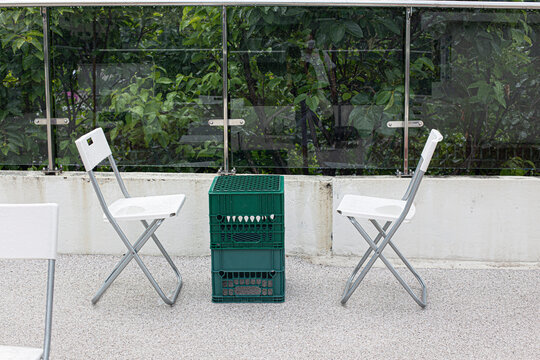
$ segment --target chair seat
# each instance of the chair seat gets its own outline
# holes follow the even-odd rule
[[[174,195],[153,196],[141,197],[122,198],[116,201],[109,206],[109,209],[113,217],[117,220],[148,220],[159,219],[177,216],[177,215],[185,200],[185,194],[176,194]],[[105,215],[103,220],[108,221]]]
[[[39,348],[8,346],[0,345],[0,359],[5,360],[37,360],[41,359],[43,353],[43,349]]]
[[[398,219],[406,205],[406,201],[400,200],[373,197],[354,195],[345,195],[338,207],[337,210],[340,214],[357,218],[386,220],[393,221]],[[406,222],[411,220],[415,213],[415,208],[413,203],[410,209],[404,220]]]

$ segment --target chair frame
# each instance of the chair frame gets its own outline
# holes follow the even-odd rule
[[[55,259],[49,259],[48,262],[47,290],[46,301],[46,310],[45,329],[43,353],[43,360],[48,360],[50,355],[51,339],[52,318],[53,304],[54,282],[55,274]]]
[[[419,187],[430,161],[437,142],[443,138],[436,140],[434,145],[429,143],[431,139],[430,135],[421,156],[414,174],[402,199],[406,203],[399,217],[394,221],[386,221],[383,226],[375,219],[368,219],[378,232],[377,236],[373,240],[358,222],[354,216],[346,216],[352,224],[369,245],[369,247],[351,274],[346,283],[341,300],[341,304],[345,305],[346,303],[365,277],[374,264],[376,260],[380,258],[402,286],[420,307],[424,308],[427,304],[427,291],[425,283],[416,270],[403,255],[392,241],[394,235],[405,219],[412,205]],[[399,274],[393,266],[382,253],[388,244],[391,247],[408,269],[415,277],[421,287],[421,296],[417,296],[411,288]],[[373,251],[374,253],[355,280],[355,277],[362,267]],[[428,146],[433,148],[425,150]]]
[[[397,230],[404,220],[411,206],[422,179],[425,172],[419,169],[420,163],[413,177],[405,194],[402,199],[407,202],[402,212],[388,232],[386,232],[392,223],[392,221],[388,221],[382,226],[374,219],[368,219],[378,231],[377,236],[373,240],[362,227],[355,218],[351,216],[346,216],[349,220],[370,246],[348,279],[342,296],[341,303],[345,304],[360,284],[377,259],[380,258],[386,266],[420,307],[426,307],[427,294],[426,285],[418,273],[402,254],[391,240]],[[422,288],[422,293],[421,298],[418,297],[381,252],[389,245],[412,273],[418,281]],[[354,282],[353,281],[356,275],[372,252],[376,252],[375,253],[358,276]],[[379,246],[378,244],[381,239],[383,239]]]
[[[169,255],[155,234],[158,227],[164,222],[164,218],[152,220],[150,226],[146,220],[140,220],[146,230],[140,236],[136,242],[132,245],[112,215],[106,204],[93,170],[88,171],[91,182],[99,200],[101,206],[107,218],[117,233],[129,252],[124,255],[107,278],[102,286],[92,299],[92,303],[96,304],[115,279],[118,277],[131,260],[135,260],[156,291],[165,303],[169,305],[174,305],[178,297],[183,284],[181,274]],[[177,284],[171,296],[167,297],[150,272],[140,257],[138,253],[150,238],[152,239],[173,270],[177,280]],[[119,171],[112,155],[109,155],[108,159],[115,175],[116,179],[125,198],[129,198],[130,196],[124,183],[120,175]]]
[[[182,277],[178,269],[171,258],[159,240],[155,233],[159,226],[164,222],[165,218],[155,219],[149,224],[146,220],[140,220],[145,229],[133,245],[128,239],[116,220],[111,213],[107,205],[93,170],[97,164],[91,169],[86,169],[103,211],[106,217],[128,250],[128,251],[116,265],[101,287],[90,302],[95,305],[100,299],[105,292],[130,262],[133,258],[150,282],[154,289],[165,303],[172,306],[176,302],[183,284]],[[152,239],[172,269],[176,277],[177,283],[170,297],[165,294],[144,263],[138,253],[150,238]],[[109,154],[107,157],[123,195],[126,199],[131,197],[121,176],[115,161],[109,147]],[[86,142],[86,134],[82,138]]]

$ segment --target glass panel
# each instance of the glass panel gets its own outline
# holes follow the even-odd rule
[[[402,129],[389,129],[385,124],[391,120],[403,120],[403,99],[404,85],[403,46],[404,9],[368,8],[264,7],[234,7],[228,13],[230,116],[247,120],[244,126],[231,127],[232,164],[241,172],[264,172],[317,174],[378,173],[393,172],[402,166]]]
[[[74,7],[52,9],[53,47],[52,45],[55,112],[56,117],[68,117],[71,124],[57,128],[58,163],[68,166],[81,163],[74,142],[76,138],[98,126],[104,128],[109,139],[115,159],[123,169],[141,171],[216,171],[223,162],[223,130],[208,126],[208,120],[223,117],[221,64],[222,60],[221,23],[221,7]]]
[[[410,146],[411,167],[417,161],[429,130],[434,127],[440,129],[445,138],[436,152],[431,166],[439,173],[460,174],[510,174],[519,175],[537,173],[540,162],[540,103],[537,98],[540,85],[540,12],[525,11],[449,10],[422,9],[414,12],[412,23],[411,88],[413,93],[412,97],[411,118],[423,120],[426,126],[419,130],[411,129]]]
[[[0,52],[0,79],[2,83],[0,87],[0,169],[40,168],[47,165],[48,160],[47,156],[46,127],[34,125],[34,119],[45,117],[44,74],[43,49],[43,21],[39,8],[0,8],[0,37],[2,48]]]

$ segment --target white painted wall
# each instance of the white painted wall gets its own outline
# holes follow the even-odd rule
[[[444,260],[469,260],[507,262],[540,262],[540,179],[520,177],[451,177],[435,178],[425,177],[416,199],[417,213],[412,222],[403,225],[395,237],[395,242],[408,258]],[[286,253],[298,255],[359,255],[367,247],[347,219],[337,214],[335,209],[345,193],[401,198],[409,180],[392,177],[329,177],[285,176]],[[103,221],[98,201],[86,174],[79,172],[70,172],[57,176],[46,176],[38,172],[0,171],[0,203],[58,202],[60,206],[59,252],[64,253],[97,254],[121,254],[125,248],[110,225]],[[172,255],[209,255],[208,190],[215,175],[208,174],[125,173],[123,177],[132,196],[185,193],[188,197],[179,217],[167,220],[156,233]],[[106,198],[111,201],[122,195],[112,174],[97,174]],[[130,237],[136,239],[143,226],[136,223],[120,223]],[[149,243],[144,249],[144,253],[157,254],[157,248]]]

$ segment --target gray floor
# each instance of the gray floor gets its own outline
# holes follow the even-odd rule
[[[90,299],[118,259],[111,256],[62,256],[58,259],[53,328],[52,359],[274,359],[278,358],[325,359],[540,359],[540,270],[459,270],[419,269],[428,286],[428,308],[421,310],[385,268],[373,268],[345,308],[338,303],[342,288],[351,268],[316,265],[298,258],[288,257],[286,264],[286,302],[281,304],[211,304],[210,258],[174,258],[184,277],[184,286],[176,306],[163,305],[135,263],[130,264],[96,306],[90,305]],[[46,264],[42,263],[0,260],[0,344],[41,346],[44,296],[39,290],[44,289]],[[174,285],[162,258],[145,257],[146,262],[169,289]]]

